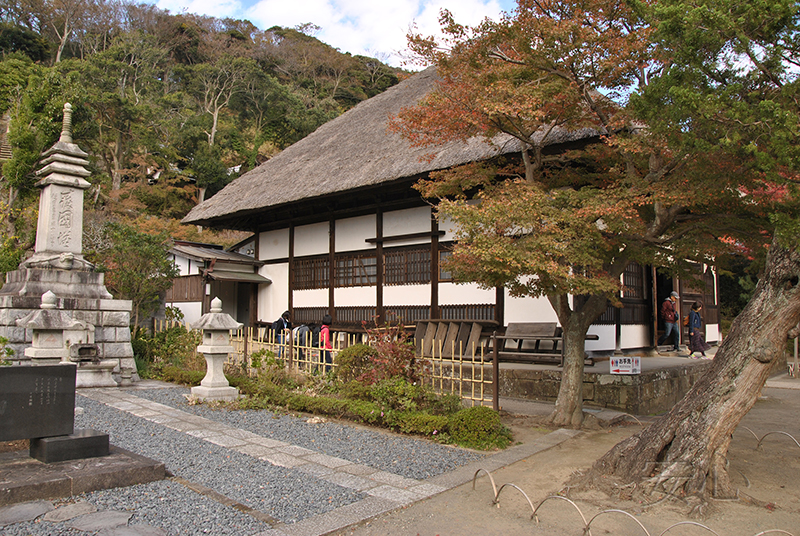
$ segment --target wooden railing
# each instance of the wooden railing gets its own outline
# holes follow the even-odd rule
[[[340,332],[331,335],[331,363],[326,363],[324,350],[313,344],[311,331],[299,337],[280,337],[272,329],[247,327],[231,332],[230,344],[235,349],[229,356],[227,364],[255,375],[270,362],[284,366],[287,370],[311,373],[324,372],[338,366],[336,356],[342,349],[355,344],[367,342],[365,335]],[[457,347],[443,348],[443,341],[432,341],[426,346],[433,349],[430,355],[417,358],[426,361],[422,381],[440,394],[448,393],[457,395],[468,405],[492,405],[492,381],[487,373],[491,364],[491,356],[485,354],[485,344],[473,344],[471,348]],[[181,324],[174,322],[157,321],[153,328],[158,332]]]

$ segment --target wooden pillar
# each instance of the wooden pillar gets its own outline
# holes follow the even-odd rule
[[[434,208],[431,206],[431,310],[430,315],[432,319],[436,319],[440,318],[440,313],[438,292],[439,288],[439,232],[438,221],[435,215]]]
[[[383,299],[384,273],[383,242],[383,213],[380,205],[376,211],[376,304],[376,313],[377,317],[376,321],[378,325],[383,325],[386,321]]]
[[[251,325],[254,329],[259,319],[258,312],[258,304],[259,284],[255,282],[252,286],[251,297]],[[258,262],[260,259],[260,235],[258,230],[254,230],[254,259]],[[257,269],[255,273],[259,273]]]
[[[504,318],[505,294],[504,287],[496,287],[495,310],[495,320],[500,327],[504,326]]]
[[[333,321],[336,321],[335,308],[335,277],[336,273],[335,262],[335,219],[332,215],[329,221],[329,299],[328,312],[331,316]]]
[[[655,266],[651,266],[651,274],[652,280],[651,291],[652,295],[651,299],[652,309],[652,324],[651,322],[652,334],[651,343],[653,348],[657,348],[658,336],[658,324],[659,320],[658,307],[659,309],[657,286],[657,272]]]
[[[288,306],[287,308],[290,313],[290,321],[294,324],[293,299],[293,294],[295,286],[295,281],[294,276],[295,272],[294,265],[294,252],[295,230],[294,224],[290,224],[289,229],[288,252],[288,272],[289,270],[288,279],[288,298],[287,302]]]

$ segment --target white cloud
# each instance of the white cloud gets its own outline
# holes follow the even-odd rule
[[[459,23],[473,26],[487,17],[498,19],[502,9],[511,9],[513,0],[269,0],[160,0],[157,5],[174,13],[187,12],[222,17],[246,18],[260,28],[266,29],[276,25],[291,28],[307,23],[313,23],[322,29],[314,36],[343,52],[369,55],[384,54],[389,56],[388,63],[399,66],[401,62],[401,56],[407,47],[406,36],[412,24],[416,24],[416,31],[425,35],[438,34],[439,26],[438,21],[440,10],[445,7],[452,12]]]

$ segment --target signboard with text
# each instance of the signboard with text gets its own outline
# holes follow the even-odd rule
[[[641,374],[641,357],[637,356],[626,356],[622,357],[611,357],[610,362],[610,374]]]

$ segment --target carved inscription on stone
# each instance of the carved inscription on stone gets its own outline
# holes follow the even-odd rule
[[[73,215],[74,211],[71,191],[61,191],[58,199],[57,218],[57,223],[58,227],[57,238],[58,244],[64,248],[68,248],[71,244]]]
[[[23,367],[0,367],[0,441],[67,435],[73,433],[76,375],[76,368],[71,365],[55,365]]]

